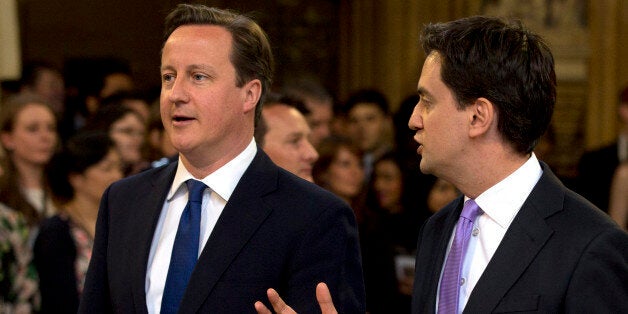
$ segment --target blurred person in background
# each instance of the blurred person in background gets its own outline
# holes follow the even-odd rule
[[[0,203],[0,313],[35,313],[39,310],[40,304],[40,296],[38,286],[38,277],[32,259],[32,250],[29,241],[30,228],[28,224],[21,213]]]
[[[283,168],[308,181],[313,182],[312,172],[312,168],[318,157],[318,153],[310,141],[311,130],[302,112],[307,110],[301,101],[278,94],[270,94],[262,107],[262,112],[261,117],[255,129],[255,140],[271,159],[274,163]]]
[[[374,161],[386,153],[394,149],[392,120],[387,99],[381,92],[373,89],[365,89],[354,92],[346,101],[344,109],[347,113],[347,125],[348,135],[351,139],[363,152],[363,163],[367,183],[371,177]]]
[[[411,186],[409,173],[403,170],[400,157],[395,152],[388,152],[373,163],[373,173],[371,181],[368,186],[366,222],[362,224],[360,232],[363,257],[363,265],[367,295],[367,309],[372,313],[405,313],[410,310],[411,292],[403,284],[413,268],[413,253],[419,228],[425,218],[419,219],[421,209],[417,191],[410,191]]]
[[[325,88],[325,87],[316,80],[311,78],[302,77],[286,83],[282,93],[292,98],[301,100],[309,112],[303,113],[308,123],[311,130],[310,141],[314,147],[318,147],[322,140],[330,136],[332,123],[334,118],[333,103],[333,98]]]
[[[68,60],[65,65],[64,72],[64,77],[66,80],[66,95],[67,97],[65,113],[60,122],[60,132],[63,139],[67,139],[86,124],[89,119],[97,112],[103,99],[119,92],[130,91],[134,89],[135,85],[130,65],[127,60],[116,58],[77,58]]]
[[[159,101],[151,103],[149,118],[147,124],[146,138],[144,148],[144,155],[146,160],[150,161],[150,168],[155,168],[177,161],[178,157],[178,152],[174,147],[167,133],[162,122],[159,105]]]
[[[113,142],[105,132],[79,132],[69,140],[61,151],[54,155],[47,169],[47,175],[53,195],[60,213],[43,221],[34,246],[34,261],[39,275],[42,304],[41,310],[45,313],[76,313],[92,251],[97,215],[102,194],[111,183],[122,178],[120,155]]]
[[[108,133],[115,144],[120,156],[125,176],[137,173],[148,166],[148,162],[144,159],[142,150],[144,144],[146,128],[142,118],[135,110],[125,106],[103,106],[97,111],[83,129],[87,131],[102,131]]]
[[[0,177],[0,202],[21,213],[34,231],[43,218],[50,216],[55,213],[55,208],[49,193],[49,189],[45,181],[44,170],[57,147],[58,140],[55,115],[51,107],[40,97],[30,94],[21,94],[7,101],[0,113],[0,141],[5,154],[2,167],[3,173]]]
[[[612,180],[616,169],[620,163],[628,160],[628,86],[620,92],[617,110],[619,125],[619,131],[616,142],[595,150],[589,151],[583,154],[578,164],[578,176],[577,180],[576,191],[604,211],[608,212],[609,207],[610,189]]]
[[[145,95],[141,91],[135,90],[122,90],[110,95],[102,100],[101,106],[126,106],[131,109],[135,111],[141,116],[143,121],[145,124],[148,122],[150,115],[150,106],[147,100]]]
[[[32,61],[24,64],[22,71],[20,83],[21,92],[32,93],[41,97],[50,105],[58,118],[62,116],[65,109],[65,84],[61,72],[51,64],[43,61]]]
[[[361,150],[347,138],[332,136],[323,140],[318,147],[319,157],[313,168],[314,182],[345,200],[352,208],[357,218],[366,297],[366,308],[368,313],[385,313],[396,312],[389,306],[393,300],[397,302],[397,283],[395,278],[394,259],[394,250],[391,244],[391,237],[382,226],[381,217],[367,208]]]
[[[427,208],[431,213],[435,213],[448,204],[460,195],[460,191],[451,183],[443,179],[431,176],[433,180],[427,196]]]
[[[611,186],[609,205],[609,214],[614,221],[624,230],[628,230],[628,162],[624,162],[618,166],[615,172]]]
[[[361,152],[349,139],[335,136],[327,138],[321,142],[318,148],[319,159],[314,164],[312,173],[315,183],[338,196],[349,204],[355,212],[358,224],[361,222],[364,214],[364,170],[361,161]]]

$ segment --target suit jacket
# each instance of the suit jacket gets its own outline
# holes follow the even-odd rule
[[[564,187],[547,166],[541,162],[543,170],[542,176],[516,216],[471,294],[463,313],[537,312],[548,313],[572,312],[595,313],[628,313],[628,235],[615,224],[600,210],[580,196]],[[413,313],[435,313],[438,282],[443,265],[448,242],[462,209],[464,197],[460,197],[430,218],[423,227],[419,236],[413,299]]]
[[[341,313],[364,313],[365,298],[355,217],[347,204],[328,192],[277,167],[260,148],[258,153],[243,175],[221,215],[200,256],[182,300],[179,313],[255,313],[254,302],[261,299],[268,305],[266,291],[269,287],[276,288],[289,305],[303,313],[320,312],[315,296],[315,286],[320,280],[328,283]],[[105,191],[101,202],[93,253],[79,310],[80,313],[146,313],[145,282],[149,252],[157,222],[177,167],[177,162],[116,182]]]

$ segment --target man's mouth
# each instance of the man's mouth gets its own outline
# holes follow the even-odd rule
[[[183,122],[191,120],[193,120],[193,118],[184,116],[174,116],[172,120],[176,122]]]

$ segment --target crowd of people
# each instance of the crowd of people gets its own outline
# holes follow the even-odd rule
[[[36,312],[75,313],[79,309],[91,256],[100,258],[87,288],[93,303],[85,305],[84,311],[98,304],[100,271],[106,268],[107,244],[97,236],[97,221],[114,230],[131,231],[113,224],[120,222],[118,203],[111,196],[115,192],[138,204],[143,190],[122,192],[107,187],[123,178],[144,178],[166,168],[172,177],[178,164],[186,166],[185,176],[201,179],[209,186],[202,199],[228,211],[230,193],[240,193],[238,180],[230,178],[225,185],[233,185],[230,191],[212,186],[204,178],[214,175],[181,130],[191,120],[202,120],[202,114],[180,109],[191,100],[198,101],[172,74],[181,64],[175,52],[186,51],[180,43],[197,33],[186,33],[189,27],[181,16],[169,31],[170,36],[179,40],[166,41],[162,57],[162,96],[137,92],[129,66],[116,60],[101,60],[93,77],[78,84],[46,62],[27,63],[24,68],[20,90],[2,100],[0,111],[0,143],[2,147],[0,185],[0,311],[20,313]],[[209,124],[195,134],[215,149],[231,153],[228,147],[241,145],[242,153],[222,163],[230,172],[213,169],[221,175],[234,174],[247,183],[249,172],[230,163],[250,157],[252,171],[267,174],[258,168],[265,165],[246,138],[250,131],[255,143],[275,164],[291,173],[276,184],[293,186],[284,190],[290,200],[277,199],[277,204],[244,203],[234,194],[233,202],[239,206],[297,206],[300,202],[321,204],[301,204],[313,212],[345,222],[346,243],[351,243],[351,225],[355,222],[357,246],[338,244],[340,253],[358,247],[368,313],[410,313],[415,280],[417,242],[423,224],[434,214],[462,195],[454,183],[462,174],[440,170],[422,174],[419,168],[421,160],[408,120],[414,130],[423,128],[416,119],[410,120],[419,103],[432,96],[424,89],[392,107],[383,92],[375,88],[357,90],[344,100],[333,97],[320,82],[310,77],[298,78],[268,90],[267,81],[249,73],[242,76],[251,81],[237,88],[248,88],[241,98],[252,108],[239,115],[230,109],[215,109],[230,112],[227,118],[212,117],[218,125]],[[609,213],[624,229],[628,229],[628,163],[617,161],[604,179],[606,194],[592,191],[590,200]],[[276,235],[275,241],[285,238],[331,237],[330,233],[306,234],[296,227],[307,224],[299,220],[288,220],[283,212],[293,207],[269,212],[271,227],[260,225],[259,229],[278,228],[292,221],[295,229]],[[162,213],[151,216],[157,227],[150,251],[150,262],[160,254],[161,237],[157,235],[173,220]],[[584,155],[579,187],[584,191],[596,181],[601,173],[586,164],[591,155]],[[302,183],[309,181],[344,201],[356,219],[346,217],[343,207]],[[157,274],[163,267],[143,265],[148,277],[163,279],[161,289],[167,290],[171,279],[168,270],[160,278]],[[228,212],[219,213],[209,221],[217,237],[225,233],[222,220],[232,219]],[[347,279],[325,276],[333,294],[338,287],[356,285],[350,272]],[[333,295],[337,306],[351,310],[359,296]],[[153,195],[160,207],[181,195],[173,184],[168,196]],[[246,254],[257,254],[273,245],[296,246],[296,244],[263,243],[251,235],[251,242],[261,246]],[[146,303],[158,310],[161,299],[150,296],[155,284],[148,279]],[[628,88],[621,96],[620,113],[628,127]],[[623,155],[613,151],[618,160],[628,160],[628,136],[623,132],[618,147],[627,151]],[[434,138],[434,143],[422,143],[423,151],[451,145]],[[308,272],[289,269],[295,273],[282,273],[275,276],[308,277]],[[163,233],[174,247],[177,217],[174,232]],[[206,234],[200,231],[208,245],[219,245]],[[323,204],[335,208],[334,216],[324,212]],[[301,300],[295,292],[287,292],[288,300]],[[224,34],[208,32],[207,37],[221,39]],[[431,56],[428,64],[441,64],[439,57]],[[201,85],[204,78],[194,76],[192,84]],[[225,145],[218,143],[222,137],[233,139]],[[232,127],[243,121],[250,129]],[[98,215],[99,205],[111,213]],[[285,257],[289,262],[309,256]],[[95,64],[80,62],[75,67],[87,67]],[[178,10],[206,10],[181,6]],[[288,280],[284,292],[296,284]],[[164,193],[170,182],[166,183],[157,193]],[[243,277],[255,282],[255,273]],[[335,264],[354,263],[348,258]],[[175,182],[179,182],[180,170],[176,170]],[[523,151],[531,154],[531,147],[523,147]],[[223,25],[223,20],[206,24]],[[609,165],[595,160],[594,165]],[[126,249],[111,254],[125,254]],[[236,143],[235,136],[245,139]],[[221,126],[233,128],[220,131]]]
[[[176,161],[179,157],[164,130],[157,101],[133,89],[130,73],[126,72],[123,84],[107,83],[112,81],[103,77],[100,91],[78,91],[79,95],[93,94],[80,109],[71,108],[77,100],[68,101],[62,73],[47,63],[39,62],[25,65],[25,75],[20,92],[6,98],[2,105],[2,138],[3,156],[0,199],[9,221],[2,240],[12,244],[3,256],[20,254],[19,260],[3,260],[3,306],[27,306],[45,311],[76,312],[92,249],[100,197],[107,186],[116,180]],[[344,102],[336,101],[319,82],[310,78],[301,78],[274,89],[264,102],[260,120],[255,128],[255,141],[276,164],[302,178],[323,187],[350,204],[358,220],[362,259],[372,313],[385,311],[378,296],[383,292],[398,300],[399,308],[409,310],[415,241],[420,225],[434,212],[457,196],[455,187],[435,177],[420,174],[417,163],[408,164],[406,156],[416,154],[406,143],[396,143],[396,138],[408,139],[407,125],[393,125],[393,115],[385,96],[376,89],[358,90]],[[43,84],[57,90],[50,92],[34,88]],[[15,233],[25,237],[22,242],[8,236]]]

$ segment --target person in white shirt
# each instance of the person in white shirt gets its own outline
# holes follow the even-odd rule
[[[263,30],[251,19],[232,12],[199,5],[179,4],[166,19],[166,34],[161,56],[161,80],[160,112],[166,132],[179,154],[178,161],[116,182],[105,191],[100,207],[92,256],[78,313],[244,313],[253,311],[254,302],[264,297],[267,286],[276,286],[299,311],[307,313],[319,308],[313,297],[318,281],[327,281],[335,291],[333,296],[341,310],[350,313],[364,312],[364,291],[355,217],[348,205],[330,193],[276,166],[254,141],[254,128],[266,93],[271,85],[273,61],[271,47]]]
[[[545,163],[538,161],[532,150],[550,122],[556,98],[556,79],[552,54],[541,38],[518,23],[510,23],[498,18],[475,16],[450,22],[427,25],[422,34],[422,45],[427,56],[418,83],[419,100],[409,121],[410,128],[416,131],[414,138],[419,145],[417,152],[421,155],[420,170],[452,182],[464,194],[432,216],[423,226],[418,239],[412,313],[463,313],[524,312],[556,313],[569,312],[598,313],[628,313],[628,235],[595,206],[563,185]],[[268,293],[278,313],[291,313],[289,309],[272,289]],[[320,302],[326,313],[333,312],[326,291],[321,287]],[[459,237],[468,241],[467,250],[459,250],[458,231],[468,227],[468,233]],[[470,207],[462,204],[474,202],[479,206],[478,216],[464,214]],[[449,264],[457,265],[457,276],[451,276]],[[268,313],[260,305],[258,313]]]

